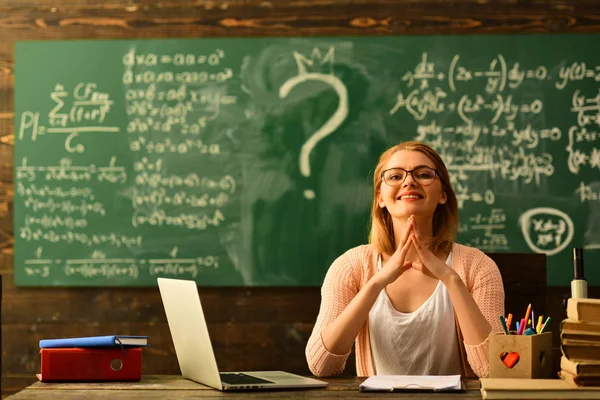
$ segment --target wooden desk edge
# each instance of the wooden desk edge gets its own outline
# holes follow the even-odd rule
[[[82,382],[78,383],[44,382],[35,382],[23,390],[213,390],[212,388],[187,379],[179,375],[144,375],[140,381],[134,382]],[[327,378],[316,378],[329,383],[325,390],[348,391],[359,391],[359,385],[367,378],[353,377],[331,377]],[[467,391],[475,391],[481,388],[479,379],[463,379],[464,386]]]

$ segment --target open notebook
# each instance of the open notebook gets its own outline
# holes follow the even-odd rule
[[[396,375],[378,375],[372,376],[365,380],[360,386],[360,391],[435,391],[463,391],[460,375],[420,376]]]

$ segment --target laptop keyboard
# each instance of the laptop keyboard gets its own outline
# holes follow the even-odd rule
[[[222,382],[233,385],[244,384],[253,384],[270,383],[274,382],[252,376],[242,373],[220,373],[220,375]]]

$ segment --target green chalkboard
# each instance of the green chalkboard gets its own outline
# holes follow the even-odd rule
[[[567,285],[571,278],[571,247],[585,247],[586,274],[591,284],[600,284],[600,70],[599,35],[487,36],[252,38],[18,42],[15,53],[15,284],[25,286],[152,286],[158,276],[187,278],[212,286],[320,285],[331,262],[344,251],[367,241],[373,170],[381,151],[403,140],[421,139],[436,147],[448,165],[461,208],[459,242],[490,252],[547,252],[549,285]]]

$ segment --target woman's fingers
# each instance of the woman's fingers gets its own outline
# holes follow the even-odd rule
[[[411,215],[408,220],[407,228],[403,234],[399,245],[394,255],[388,262],[392,263],[393,268],[390,272],[389,278],[391,278],[390,283],[399,277],[402,273],[411,268],[412,264],[409,262],[404,262],[410,248],[414,242],[414,232],[412,223],[415,217]]]
[[[414,244],[417,251],[419,255],[422,255],[422,244],[419,239],[417,235],[413,233],[410,237],[411,240]]]
[[[377,273],[380,274],[381,278],[386,286],[394,281],[407,270],[411,268],[412,264],[411,262],[406,262],[404,261],[406,254],[412,243],[410,236],[404,245],[398,249],[396,254],[385,264],[382,270]]]
[[[412,235],[410,235],[400,250],[401,264],[404,264],[404,261],[409,249],[413,242],[413,240]]]
[[[413,219],[411,223],[412,229],[412,230],[417,238],[419,239],[421,238],[420,234],[420,230],[416,221]]]
[[[416,270],[421,271],[423,270],[423,264],[419,262],[412,262],[410,267]]]
[[[427,254],[427,251],[419,240],[417,235],[413,234],[412,236],[411,234],[411,242],[413,243],[418,255],[420,260],[423,261],[429,260],[428,259],[429,254]]]
[[[411,240],[414,245],[414,246],[421,261],[431,261],[431,257],[433,257],[432,253],[424,246],[418,235],[414,234],[412,235],[411,236]]]
[[[423,263],[419,262],[413,262],[411,267],[416,270],[419,271],[427,276],[432,278],[437,279],[437,278]]]
[[[438,279],[431,271],[424,266],[424,264],[416,262],[412,263],[412,268],[419,271],[423,274],[429,277],[434,279]]]
[[[416,221],[413,219],[412,223],[414,230],[418,233],[416,234],[420,234],[420,230],[418,225]]]
[[[406,242],[409,238],[412,232],[412,220],[414,219],[412,215],[409,218],[409,223],[407,228],[404,233],[402,238],[401,243],[402,244],[406,243]]]
[[[406,230],[405,231],[402,236],[401,241],[399,246],[396,250],[396,252],[402,252],[403,247],[404,248],[410,237],[413,232],[412,226],[410,222],[411,222],[413,218],[412,214],[409,218],[409,223]]]
[[[394,257],[397,261],[394,261],[395,268],[398,268],[398,271],[404,272],[406,270],[404,267],[405,263],[405,259],[409,249],[412,244],[412,240],[410,236],[409,237],[402,247],[399,247]]]
[[[408,238],[402,247],[402,251],[405,256],[410,247],[413,244],[414,240],[414,239],[411,234]]]

